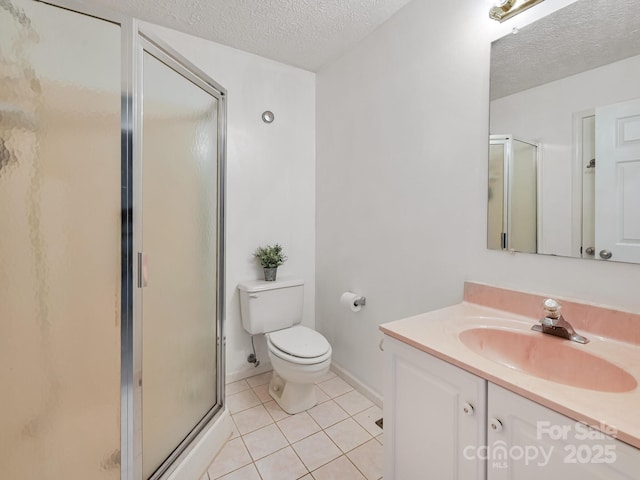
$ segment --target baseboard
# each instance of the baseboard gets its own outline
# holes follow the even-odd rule
[[[228,372],[226,375],[226,383],[231,383],[273,370],[270,361],[266,360],[261,360],[258,367],[249,366],[246,368],[232,372]]]
[[[209,466],[232,434],[233,424],[229,412],[225,409],[213,423],[213,424],[202,432],[196,443],[183,458],[178,460],[177,466],[170,471],[167,475],[162,477],[162,480],[192,480],[201,478]]]
[[[349,384],[357,391],[381,408],[383,405],[383,397],[339,365],[334,362],[332,362],[330,369]]]

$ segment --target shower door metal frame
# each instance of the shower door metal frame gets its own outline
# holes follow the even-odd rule
[[[225,295],[226,135],[226,90],[188,60],[150,32],[134,18],[105,8],[86,4],[75,0],[32,0],[120,25],[121,30],[121,226],[123,235],[121,249],[121,411],[121,480],[142,480],[142,434],[141,415],[142,395],[141,334],[142,330],[141,291],[134,279],[138,278],[137,252],[141,252],[142,198],[142,141],[142,53],[144,49],[181,75],[218,99],[217,208],[217,298],[217,374],[216,403],[152,476],[152,480],[159,479],[173,470],[177,460],[188,453],[208,426],[213,424],[224,411],[225,387],[224,377],[226,339],[224,325],[226,299]]]

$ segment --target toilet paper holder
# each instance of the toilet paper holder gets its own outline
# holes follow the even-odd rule
[[[366,297],[362,296],[358,296],[354,301],[354,306],[362,306],[366,305]]]

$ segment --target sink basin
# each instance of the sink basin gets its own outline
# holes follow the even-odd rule
[[[573,345],[570,341],[547,335],[504,329],[482,327],[465,330],[459,333],[459,339],[468,348],[481,356],[509,367],[543,379],[576,387],[603,392],[626,392],[634,389],[638,386],[635,378],[619,367],[602,358],[584,351],[582,345]]]

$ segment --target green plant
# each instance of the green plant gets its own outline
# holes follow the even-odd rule
[[[282,246],[276,243],[274,246],[268,245],[264,247],[258,247],[254,253],[254,257],[256,257],[260,263],[264,268],[274,268],[279,266],[283,264],[287,259],[283,252]]]

